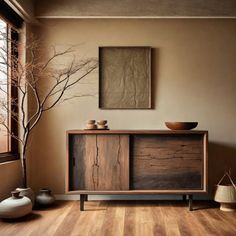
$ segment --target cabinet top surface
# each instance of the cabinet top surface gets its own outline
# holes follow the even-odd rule
[[[208,132],[209,131],[201,130],[100,130],[96,129],[98,130],[66,130],[67,134],[207,134]]]

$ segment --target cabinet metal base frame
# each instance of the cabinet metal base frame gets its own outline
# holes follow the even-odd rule
[[[188,195],[189,205],[189,211],[193,211],[193,195]]]
[[[187,202],[186,201],[188,197],[188,201],[189,211],[193,211],[193,195],[191,194],[189,195],[183,195],[183,201]],[[88,201],[88,194],[81,194],[80,197],[80,211],[84,211],[84,202],[87,201]]]
[[[82,194],[80,196],[80,211],[84,211],[84,202],[88,200],[88,196],[87,198],[88,195]]]

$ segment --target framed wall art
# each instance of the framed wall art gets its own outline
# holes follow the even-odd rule
[[[99,47],[99,108],[104,109],[151,109],[151,47]]]

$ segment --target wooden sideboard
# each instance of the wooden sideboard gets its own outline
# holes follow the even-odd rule
[[[192,208],[192,195],[196,193],[207,193],[207,155],[208,131],[182,131],[160,130],[69,130],[67,133],[67,149],[66,172],[66,193],[75,193],[80,194],[81,200],[81,210],[84,210],[84,202],[90,194],[182,194],[185,199],[188,194],[190,211]]]

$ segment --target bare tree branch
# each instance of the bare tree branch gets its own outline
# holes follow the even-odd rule
[[[29,135],[39,122],[43,114],[53,108],[58,104],[76,98],[91,96],[91,94],[75,95],[65,97],[66,92],[71,88],[87,77],[90,74],[97,69],[98,64],[97,59],[91,58],[84,60],[75,60],[78,58],[72,53],[75,53],[75,47],[72,46],[60,51],[53,47],[51,49],[52,53],[49,55],[45,55],[45,48],[43,52],[39,39],[31,39],[30,43],[24,49],[27,53],[27,62],[21,62],[18,57],[18,53],[11,54],[12,51],[17,52],[17,48],[22,47],[19,42],[9,39],[6,34],[0,32],[0,42],[2,42],[0,49],[0,76],[5,76],[6,78],[10,75],[11,79],[4,82],[4,78],[0,78],[0,93],[6,96],[7,92],[6,88],[14,87],[18,92],[18,99],[11,99],[7,98],[5,101],[0,98],[0,126],[2,126],[10,136],[18,141],[22,148],[22,167],[25,187],[27,186],[26,175],[26,150],[28,146]],[[22,132],[18,135],[11,132],[11,125],[8,121],[8,116],[17,123]],[[29,115],[27,103],[28,98],[34,102],[34,109]],[[72,58],[68,64],[55,64],[59,61],[63,61],[66,59]],[[10,108],[14,107],[18,110],[19,114]],[[11,50],[6,46],[11,44]],[[48,84],[46,88],[43,87],[44,84]],[[42,58],[42,52],[44,53]]]

